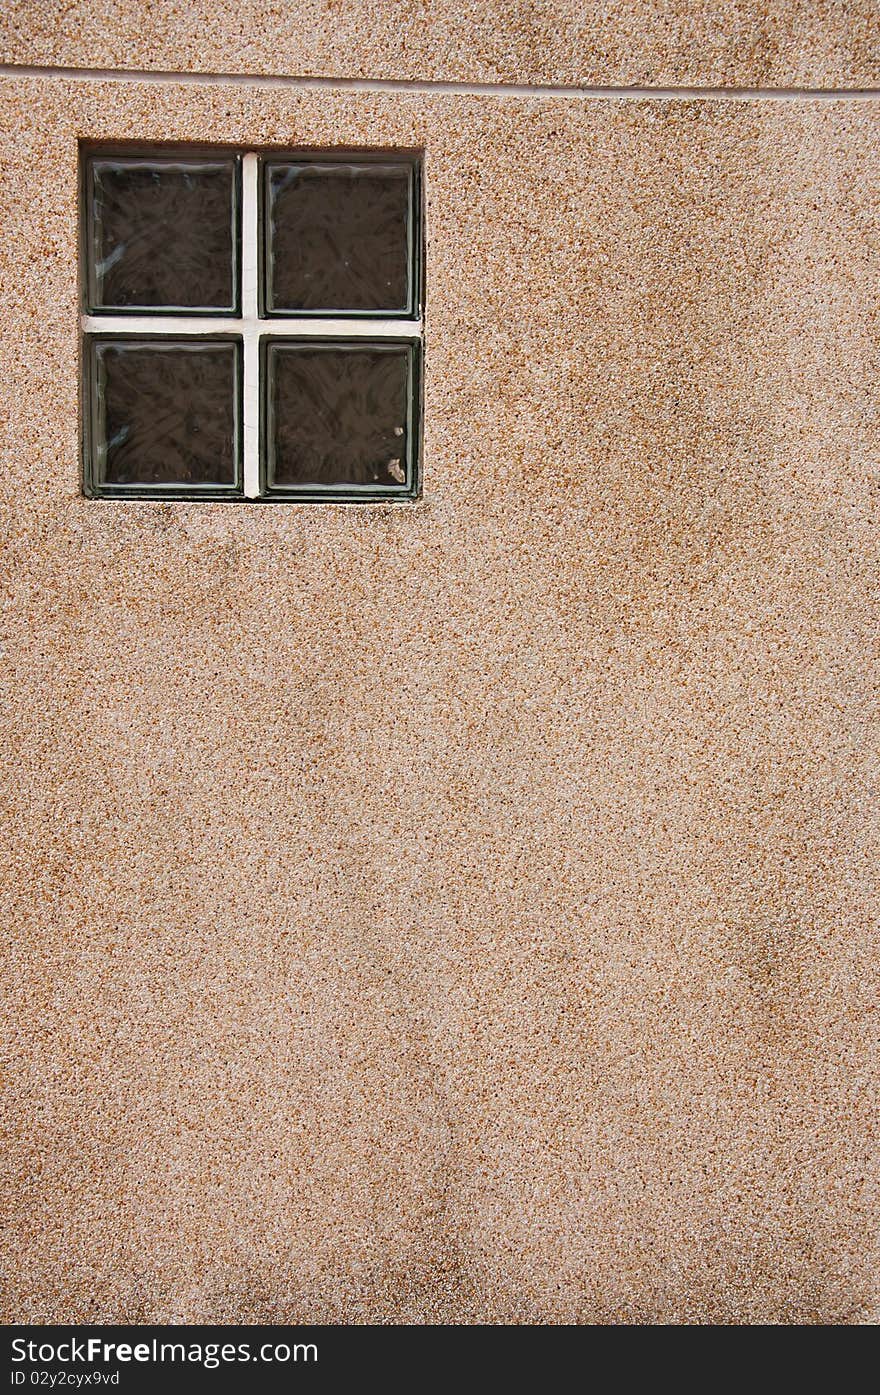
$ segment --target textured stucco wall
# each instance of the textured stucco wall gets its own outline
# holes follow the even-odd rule
[[[130,1320],[863,1321],[876,1314],[876,888],[877,502],[880,219],[876,166],[880,105],[869,101],[596,101],[294,91],[10,78],[0,84],[3,159],[3,659],[7,1129],[0,1181],[11,1206],[4,1279],[8,1317]],[[427,285],[425,500],[404,508],[89,503],[79,495],[77,401],[77,138],[425,146]]]
[[[526,83],[850,87],[876,84],[880,78],[880,14],[876,0],[649,0],[386,0],[257,0],[244,5],[237,0],[106,0],[98,6],[94,0],[5,0],[0,21],[0,62],[221,72]]]

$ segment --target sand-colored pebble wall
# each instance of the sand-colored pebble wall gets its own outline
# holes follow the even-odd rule
[[[2,660],[6,1085],[5,1316],[27,1321],[864,1322],[877,1317],[876,859],[880,205],[880,99],[540,98],[10,76],[2,79]],[[79,474],[77,171],[79,139],[424,148],[427,249],[424,498],[395,507],[86,501]],[[820,49],[788,27],[793,80],[864,81],[863,5],[827,5]],[[553,81],[596,77],[595,54],[578,66],[526,44],[436,56],[422,74]],[[653,29],[630,60],[610,58],[611,80],[738,74],[739,29],[727,65],[681,34],[675,64]],[[46,19],[12,58],[78,62],[85,38]],[[189,66],[194,38],[169,26],[155,43],[155,64]],[[92,63],[118,62],[126,5],[115,5]],[[243,67],[215,25],[203,67]],[[777,82],[789,51],[781,44],[744,74]],[[255,33],[255,67],[271,61],[271,35]],[[367,49],[353,45],[351,71],[367,70]]]

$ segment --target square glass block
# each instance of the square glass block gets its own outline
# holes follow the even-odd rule
[[[415,172],[412,162],[374,163],[321,162],[317,161],[265,161],[263,177],[264,245],[264,310],[267,315],[299,313],[351,313],[391,317],[417,315],[415,200]]]
[[[94,493],[171,492],[230,494],[241,492],[240,403],[241,351],[239,340],[128,339],[107,337],[92,337],[88,344],[89,408],[87,443],[87,477]]]
[[[417,420],[417,344],[404,340],[358,341],[262,339],[264,411],[265,492],[333,493],[340,495],[414,492]]]
[[[86,277],[88,308],[93,311],[185,311],[231,313],[238,309],[238,249],[239,163],[237,157],[222,158],[174,157],[113,158],[92,156],[86,164]]]

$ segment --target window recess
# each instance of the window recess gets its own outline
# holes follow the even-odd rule
[[[83,444],[85,492],[92,497],[361,502],[412,498],[418,493],[422,346],[422,256],[420,165],[417,157],[393,152],[240,152],[156,146],[148,151],[85,150],[83,154]]]

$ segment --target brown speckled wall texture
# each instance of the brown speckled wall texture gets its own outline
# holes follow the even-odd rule
[[[3,653],[7,1091],[5,1313],[16,1319],[689,1322],[866,1322],[877,1318],[876,857],[880,203],[877,174],[880,104],[864,99],[556,99],[7,77],[2,81]],[[424,499],[397,507],[87,502],[78,467],[77,139],[424,147],[428,263]],[[732,22],[726,59],[706,58],[712,73],[778,74],[777,51],[817,82],[865,75],[863,5],[824,6],[819,47],[791,21],[763,46]],[[100,63],[127,57],[135,7],[109,6],[102,30],[20,4],[14,56]],[[436,48],[430,73],[592,78],[599,60],[476,46]],[[680,29],[675,57],[649,24],[631,63],[610,55],[609,72],[692,78],[700,25]],[[208,64],[263,66],[274,40],[259,24],[242,47],[207,32]],[[169,21],[154,61],[187,63],[190,28]],[[450,5],[445,35],[464,34],[477,8]],[[350,70],[377,63],[353,43]]]
[[[645,0],[387,0],[253,0],[244,6],[236,0],[88,0],[5,0],[0,23],[0,62],[199,72],[330,75],[335,77],[590,85],[614,84],[849,87],[876,84],[880,78],[878,0]]]

